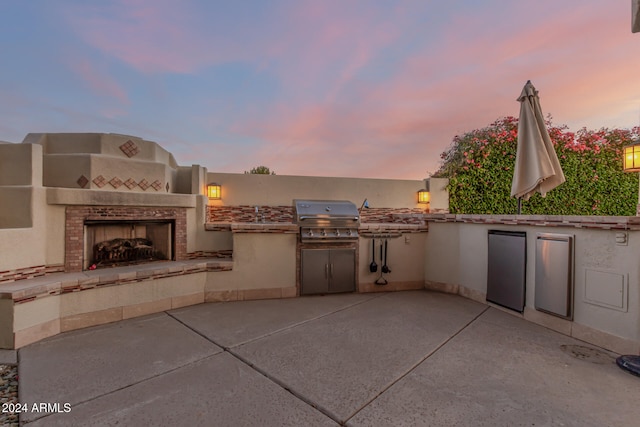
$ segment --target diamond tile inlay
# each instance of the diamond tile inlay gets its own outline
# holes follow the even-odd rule
[[[170,186],[168,182],[167,182],[165,187],[167,192],[169,192],[169,190]]]
[[[125,186],[130,189],[134,188],[137,184],[136,181],[131,178],[128,178],[124,183]]]
[[[140,188],[142,188],[144,190],[148,189],[150,186],[149,182],[145,179],[142,179],[138,184]]]
[[[122,180],[121,180],[117,177],[113,177],[109,182],[113,187],[117,189],[118,188],[123,184]]]
[[[83,175],[81,175],[77,181],[78,185],[82,188],[85,188],[86,186],[89,182],[88,178],[87,178]]]
[[[159,180],[155,180],[151,185],[154,189],[154,190],[159,191],[162,187],[162,185],[160,181]]]
[[[132,157],[139,153],[139,148],[132,140],[128,140],[128,141],[119,147],[128,157]]]
[[[99,188],[101,188],[107,184],[107,180],[101,175],[97,176],[99,177],[94,178],[92,182]]]

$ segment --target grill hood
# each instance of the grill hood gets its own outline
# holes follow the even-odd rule
[[[296,223],[302,227],[357,227],[360,223],[360,215],[356,205],[349,201],[341,200],[308,200],[296,199],[293,201],[295,218]]]

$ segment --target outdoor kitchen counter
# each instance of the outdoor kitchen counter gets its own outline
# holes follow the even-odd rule
[[[429,225],[429,232],[426,240],[425,281],[428,288],[461,294],[484,303],[489,292],[490,232],[514,232],[527,236],[519,245],[524,244],[524,269],[524,287],[521,282],[517,289],[524,298],[524,306],[520,308],[521,300],[513,311],[524,318],[562,333],[623,354],[635,354],[640,347],[640,272],[637,261],[640,250],[640,217],[634,216],[506,215],[445,214],[429,214],[424,216]],[[555,239],[553,253],[546,239]],[[553,310],[545,310],[543,304],[555,304]],[[492,298],[501,298],[502,294],[496,293],[494,288]],[[552,277],[539,276],[540,272],[545,275],[553,273]],[[493,259],[492,264],[500,266],[500,262]],[[570,238],[573,244],[564,244]],[[553,294],[548,290],[553,285]]]
[[[430,222],[442,223],[446,222],[455,223],[467,223],[495,225],[513,225],[526,226],[559,227],[588,228],[610,230],[624,230],[633,231],[640,230],[640,216],[584,216],[562,215],[491,215],[469,214],[453,214],[433,213],[435,214],[424,214],[425,221]]]
[[[295,234],[299,233],[299,225],[292,223],[205,223],[205,230],[210,231],[230,231],[234,233],[278,233]],[[428,224],[422,224],[386,223],[361,223],[358,230],[361,234],[366,236],[371,234],[384,233],[407,233],[424,232],[428,231]]]

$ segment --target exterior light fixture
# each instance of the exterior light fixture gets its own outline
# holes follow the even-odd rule
[[[625,172],[640,172],[640,139],[629,145],[624,147],[623,170]]]
[[[418,203],[423,204],[428,204],[430,201],[430,193],[427,189],[422,189],[417,192],[418,196]]]
[[[221,198],[221,184],[212,183],[207,185],[207,195],[209,199],[216,200],[220,200]]]

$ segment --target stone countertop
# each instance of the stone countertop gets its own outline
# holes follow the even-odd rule
[[[640,230],[640,216],[584,216],[562,215],[491,215],[469,214],[455,214],[436,213],[432,214],[425,214],[424,218],[426,222],[448,222],[507,225],[533,226],[550,227],[565,227],[599,229],[610,230],[627,230],[629,231]]]
[[[292,234],[299,233],[299,226],[294,223],[206,223],[205,230],[210,231],[230,231],[234,233],[290,233]],[[361,223],[359,227],[359,232],[365,234],[369,233],[390,232],[424,232],[428,230],[428,224],[381,223]]]
[[[394,223],[362,223],[359,228],[359,232],[362,234],[384,232],[398,232],[402,233],[411,232],[424,232],[428,231],[428,224],[416,224]]]

